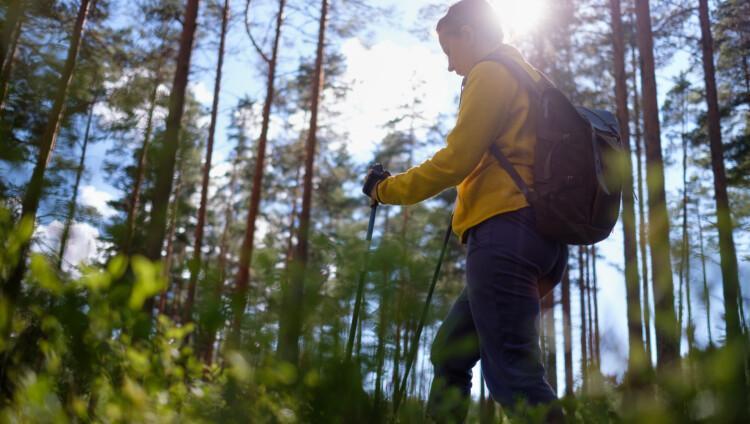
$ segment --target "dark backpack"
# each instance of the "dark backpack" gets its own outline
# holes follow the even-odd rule
[[[526,184],[494,142],[490,150],[501,166],[508,172],[535,212],[537,229],[543,236],[566,244],[589,245],[603,240],[608,237],[618,219],[624,176],[624,150],[620,140],[618,119],[610,112],[573,106],[569,99],[540,72],[542,79],[537,83],[517,61],[501,53],[496,53],[484,59],[504,65],[529,92],[532,111],[536,118],[536,131],[537,139],[533,169],[533,189]]]

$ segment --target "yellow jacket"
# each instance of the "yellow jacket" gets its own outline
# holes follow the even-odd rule
[[[495,62],[485,61],[474,66],[469,74],[463,91],[456,124],[447,137],[447,145],[425,162],[403,173],[389,177],[378,184],[376,194],[381,203],[407,205],[417,203],[438,194],[446,188],[457,186],[458,195],[453,218],[453,230],[463,241],[466,230],[493,216],[528,206],[526,199],[489,151],[490,144],[494,141],[528,185],[532,186],[534,149],[536,141],[533,119],[529,119],[530,109],[529,95],[524,87],[515,79],[507,68]],[[527,64],[517,50],[504,44],[501,51],[523,65],[529,74],[536,80],[540,78],[539,74]]]

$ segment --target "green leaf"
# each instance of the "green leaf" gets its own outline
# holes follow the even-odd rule
[[[161,267],[159,263],[153,263],[141,256],[134,256],[131,260],[131,264],[136,278],[132,292],[129,301],[129,308],[136,310],[142,308],[145,300],[157,294],[166,287],[166,281],[161,274]]]

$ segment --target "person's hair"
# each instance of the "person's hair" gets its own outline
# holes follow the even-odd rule
[[[491,42],[501,43],[503,40],[503,31],[496,17],[496,13],[494,7],[485,0],[460,0],[449,8],[445,16],[438,21],[436,31],[439,33],[446,31],[453,34],[457,34],[464,25],[472,27],[477,33],[481,37]]]

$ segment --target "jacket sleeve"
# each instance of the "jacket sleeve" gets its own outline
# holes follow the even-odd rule
[[[464,88],[455,127],[447,136],[447,145],[425,162],[402,173],[383,180],[377,187],[377,196],[382,203],[407,205],[417,203],[436,195],[447,188],[455,186],[462,182],[478,164],[508,117],[512,102],[519,87],[507,69],[495,62],[481,62],[471,70]]]

